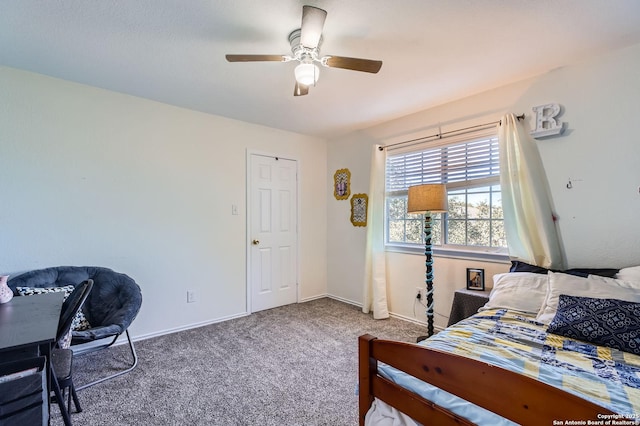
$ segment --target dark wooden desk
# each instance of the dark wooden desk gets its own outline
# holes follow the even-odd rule
[[[55,340],[63,301],[64,293],[58,292],[38,295],[24,296],[17,296],[7,303],[0,305],[0,353],[3,358],[9,353],[33,349],[38,350],[42,346],[50,346]]]
[[[42,412],[35,417],[41,416],[45,425],[48,421],[50,385],[51,379],[50,355],[52,346],[56,339],[57,329],[63,301],[64,294],[59,292],[47,294],[15,297],[10,301],[4,304],[0,304],[0,364],[7,365],[12,362],[30,359],[40,356],[46,357],[46,383],[47,389],[42,394]],[[34,424],[31,417],[29,423]]]

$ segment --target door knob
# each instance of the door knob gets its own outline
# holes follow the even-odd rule
[[[253,245],[257,245],[259,244],[259,240],[255,240],[255,238],[252,242]]]

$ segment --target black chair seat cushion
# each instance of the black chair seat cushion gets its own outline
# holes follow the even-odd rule
[[[142,297],[140,288],[134,280],[125,274],[116,272],[108,268],[88,266],[60,266],[26,272],[11,278],[8,283],[10,288],[15,292],[15,288],[19,286],[30,287],[55,287],[69,285],[77,285],[88,279],[92,279],[94,283],[92,290],[85,302],[82,309],[91,326],[88,330],[73,331],[73,344],[84,343],[107,337],[119,335],[127,329],[136,317],[142,303]]]
[[[72,366],[73,354],[72,350],[68,349],[61,349],[57,348],[52,350],[51,355],[51,361],[53,365],[53,368],[57,376],[59,381],[67,380],[71,377],[72,371]]]

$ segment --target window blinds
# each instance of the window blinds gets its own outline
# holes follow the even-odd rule
[[[461,143],[421,149],[422,150],[387,156],[386,166],[386,193],[401,193],[406,192],[409,186],[431,183],[463,184],[450,186],[466,186],[482,182],[496,181],[499,176],[499,149],[497,136],[490,137],[484,137]]]

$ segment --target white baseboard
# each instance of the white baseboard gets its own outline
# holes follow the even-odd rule
[[[142,335],[131,336],[132,341],[140,341],[152,338],[170,334],[188,330],[226,321],[247,316],[250,315],[246,312],[241,313],[228,316],[182,326],[158,331]],[[121,336],[113,346],[116,346],[127,342],[126,336]]]
[[[247,316],[250,315],[246,312],[236,314],[196,323],[189,324],[184,326],[168,329],[162,331],[146,334],[141,336],[137,336],[135,340],[143,340],[167,334],[170,334],[191,329],[193,329],[209,325],[226,321]]]
[[[329,295],[325,293],[326,294],[322,294],[314,296],[308,297],[301,299],[300,299],[298,303],[302,303],[307,302],[314,300],[322,299],[323,298],[330,297]]]
[[[403,315],[390,312],[390,316],[399,319],[409,322],[424,326],[426,327],[427,326],[427,322]]]
[[[414,323],[425,327],[428,327],[428,323],[424,321],[418,320],[417,319],[398,314],[392,313],[389,315],[395,318]],[[444,330],[444,327],[434,325],[434,331],[437,332]]]
[[[362,304],[358,302],[343,298],[333,295],[327,294],[326,297],[345,303],[349,304],[362,308]]]
[[[423,326],[427,327],[428,324],[426,322],[418,320],[414,318],[409,317],[391,312],[389,314],[390,316],[398,319],[410,322]],[[356,302],[351,300],[328,294],[326,297],[346,303],[362,308],[362,303]],[[434,326],[434,328],[437,332],[443,330],[443,327]]]
[[[131,335],[131,339],[135,342],[170,334],[197,328],[234,319],[244,317],[250,314],[246,312],[242,312],[237,314],[182,326],[158,331],[142,335]],[[330,294],[321,294],[315,296],[303,298],[298,303],[302,303],[325,298],[325,297],[362,308],[362,303]],[[421,325],[426,327],[428,323],[410,317],[390,312],[391,317]],[[122,336],[113,344],[116,346],[127,343],[126,336]],[[440,331],[444,328],[436,326],[435,330]]]

